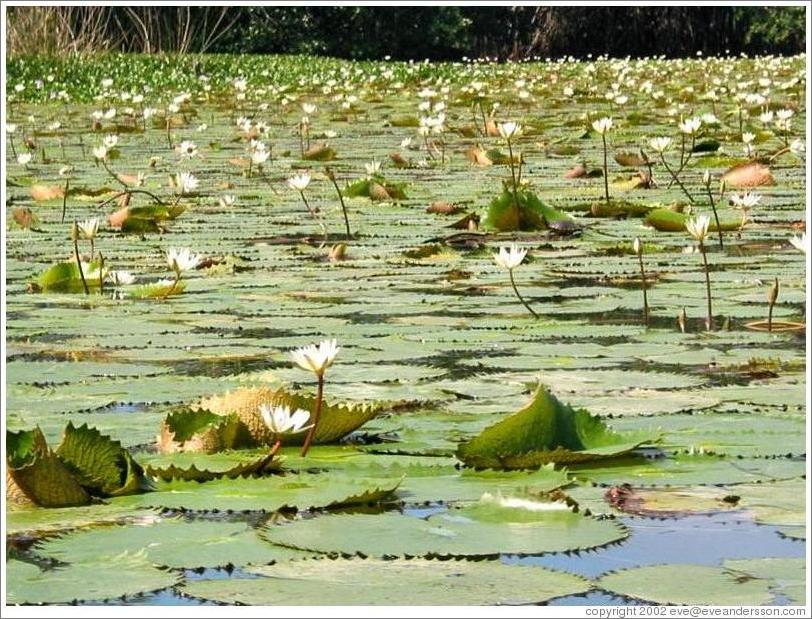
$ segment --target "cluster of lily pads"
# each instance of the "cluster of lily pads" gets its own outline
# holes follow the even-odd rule
[[[721,512],[750,518],[787,540],[804,539],[803,506],[803,261],[795,248],[809,254],[803,211],[804,58],[599,60],[519,63],[347,63],[326,59],[205,58],[191,71],[185,60],[110,57],[43,64],[39,59],[12,59],[8,78],[9,324],[10,599],[22,603],[97,600],[170,588],[190,597],[234,603],[301,603],[315,587],[336,604],[353,600],[357,578],[370,582],[369,603],[425,592],[427,602],[531,603],[593,590],[666,603],[771,602],[776,592],[801,600],[795,558],[755,558],[707,568],[679,565],[640,566],[590,579],[533,565],[507,565],[491,560],[603,549],[629,537],[629,519]],[[183,570],[231,565],[256,578],[193,580]],[[695,579],[691,596],[662,584]],[[114,580],[97,574],[113,559],[120,568]]]

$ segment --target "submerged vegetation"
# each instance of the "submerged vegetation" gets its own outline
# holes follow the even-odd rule
[[[805,264],[809,249],[805,218],[805,57],[718,58],[472,63],[348,62],[312,57],[109,57],[15,58],[7,64],[6,187],[7,350],[8,594],[10,603],[95,602],[168,590],[187,599],[234,603],[542,603],[595,591],[660,603],[802,603],[805,488]],[[668,563],[650,547],[651,557],[581,575],[554,562],[590,549],[592,558],[635,542],[637,523],[728,514],[797,550],[723,554],[715,565]],[[189,577],[198,568],[228,568],[230,578]]]

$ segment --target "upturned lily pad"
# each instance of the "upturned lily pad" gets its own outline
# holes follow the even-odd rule
[[[654,433],[619,433],[612,430],[599,418],[582,409],[574,409],[562,403],[543,387],[539,385],[532,400],[525,408],[482,431],[478,436],[460,445],[456,455],[468,465],[479,468],[515,469],[536,467],[548,463],[574,463],[611,458],[625,455],[641,445],[658,440]]]
[[[683,564],[672,564],[640,567],[611,573],[601,578],[597,583],[599,587],[609,592],[658,604],[693,605],[757,605],[768,604],[773,598],[773,594],[769,591],[770,581],[754,578],[743,578],[734,570],[718,567]]]
[[[373,201],[397,201],[406,199],[406,195],[404,189],[405,183],[396,183],[388,181],[381,175],[376,175],[369,178],[361,179],[346,186],[342,191],[343,195],[350,198],[359,197],[365,197],[369,198]]]
[[[200,468],[194,463],[186,467],[179,466],[173,463],[163,466],[146,465],[145,470],[148,476],[165,481],[179,480],[205,482],[223,478],[234,479],[241,477],[259,477],[271,473],[281,472],[282,468],[281,460],[272,452],[268,452],[252,459],[238,463],[224,470],[210,470],[206,468]]]
[[[121,232],[139,234],[150,232],[160,232],[166,229],[169,222],[177,218],[184,212],[186,207],[182,205],[151,205],[134,207],[126,206],[108,217],[111,227],[118,228]]]
[[[264,577],[259,579],[221,580],[195,580],[184,585],[183,592],[191,596],[230,604],[267,605],[299,605],[312,603],[314,590],[318,592],[318,603],[322,605],[464,605],[530,604],[543,602],[553,598],[584,593],[591,585],[581,577],[534,566],[513,566],[490,562],[420,560],[338,560],[322,559],[294,562],[272,566],[252,568],[250,572]],[[359,583],[363,583],[363,596],[359,595]]]
[[[621,540],[628,534],[621,525],[610,520],[601,520],[575,513],[565,503],[525,500],[518,502],[486,501],[436,514],[425,519],[394,513],[375,515],[360,514],[348,515],[341,514],[296,521],[281,525],[266,525],[263,535],[270,542],[303,550],[375,557],[454,556],[484,557],[505,554],[527,555],[593,548]]]
[[[237,416],[233,414],[221,415],[205,410],[196,410],[180,408],[169,413],[162,422],[158,439],[158,447],[161,452],[168,453],[188,451],[211,453],[243,446],[249,442],[247,435]]]
[[[302,409],[313,412],[315,405],[315,398],[307,394],[293,393],[281,388],[256,387],[239,389],[225,394],[204,399],[199,404],[200,414],[204,416],[207,412],[226,416],[234,414],[238,417],[251,445],[272,445],[278,441],[285,445],[301,445],[305,438],[306,430],[291,434],[277,435],[270,431],[264,423],[260,411],[260,405],[287,405],[291,410]],[[373,418],[382,410],[382,406],[368,403],[346,404],[324,401],[322,409],[321,418],[313,440],[314,444],[322,444],[334,442],[354,431]]]
[[[62,604],[77,601],[101,601],[163,589],[178,584],[181,579],[180,573],[156,569],[143,553],[106,554],[102,552],[89,560],[51,568],[43,569],[33,564],[14,559],[7,561],[7,599],[10,604]]]
[[[685,232],[685,222],[689,219],[688,215],[667,209],[655,209],[648,213],[645,218],[644,223],[649,226],[661,232]],[[737,221],[720,221],[720,227],[722,231],[736,231],[741,227],[741,223],[738,219]],[[717,231],[717,227],[713,219],[709,227],[709,231]]]
[[[561,232],[571,232],[577,229],[577,225],[570,216],[544,203],[534,194],[528,191],[520,191],[516,195],[506,190],[491,201],[484,223],[486,227],[503,232],[508,231],[531,231],[551,228]]]
[[[99,271],[101,264],[97,259],[88,263],[83,263],[83,273],[80,273],[79,268],[74,260],[58,263],[48,268],[34,279],[31,283],[32,290],[36,292],[48,292],[77,293],[85,291],[82,281],[83,274],[85,283],[90,290],[99,290]]]
[[[91,502],[90,495],[58,456],[49,447],[39,427],[33,430],[17,432],[7,431],[6,439],[7,453],[7,498],[14,503],[31,503],[46,507],[59,507],[85,505]]]

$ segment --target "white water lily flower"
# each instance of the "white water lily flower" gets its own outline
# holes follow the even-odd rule
[[[123,286],[130,285],[135,282],[136,277],[128,271],[124,270],[112,270],[107,275],[107,279],[115,286]]]
[[[147,120],[154,116],[157,112],[157,109],[153,107],[145,107],[142,112],[142,117],[143,115],[144,120]]]
[[[274,406],[267,404],[262,404],[259,408],[264,423],[273,434],[296,433],[312,427],[304,425],[310,420],[310,412],[303,409],[298,409],[293,413],[288,406]]]
[[[175,151],[177,152],[181,159],[190,159],[196,157],[198,154],[198,148],[195,143],[189,140],[183,140],[180,144],[175,147]]]
[[[655,151],[659,153],[664,153],[670,146],[672,142],[672,139],[668,137],[657,137],[650,140],[649,143],[650,147]]]
[[[11,134],[15,133],[17,129],[17,125],[13,123],[6,123],[6,130],[7,134]]]
[[[747,192],[743,194],[732,194],[729,201],[735,206],[741,208],[751,208],[759,204],[763,196],[751,192]]]
[[[701,243],[707,236],[710,223],[710,219],[707,215],[703,215],[687,220],[685,224],[686,229],[692,238]]]
[[[701,126],[702,122],[699,117],[696,117],[680,122],[678,126],[681,132],[690,135],[694,135],[698,131]]]
[[[520,124],[511,121],[511,122],[500,123],[498,126],[498,131],[501,137],[508,139],[521,136],[523,132],[523,128]]]
[[[380,171],[381,165],[379,161],[374,160],[364,164],[366,172],[368,176],[372,176],[376,174]]]
[[[318,346],[314,345],[310,345],[298,348],[290,352],[291,359],[302,369],[314,372],[317,375],[323,375],[324,371],[331,366],[340,348],[337,347],[337,340],[323,340]]]
[[[790,151],[798,157],[803,159],[805,156],[805,144],[803,140],[797,139],[790,144]]]
[[[171,247],[166,253],[166,262],[171,269],[177,273],[192,270],[201,262],[201,255],[192,253],[190,249],[186,248],[177,249]]]
[[[198,187],[199,181],[194,175],[188,172],[182,172],[175,175],[174,179],[176,189],[182,194],[190,193]]]
[[[312,103],[306,102],[301,105],[303,111],[305,115],[311,115],[315,113],[317,109],[317,106]]]
[[[790,239],[790,243],[797,249],[803,253],[808,255],[810,248],[810,239],[805,231],[799,236],[794,236]]]
[[[497,265],[507,270],[512,270],[521,264],[526,256],[528,250],[524,249],[519,249],[518,245],[514,243],[508,248],[502,246],[498,253],[494,255],[494,259]]]
[[[96,160],[106,160],[108,153],[108,149],[103,145],[92,148],[92,154]]]
[[[119,139],[118,135],[112,134],[107,134],[103,139],[103,144],[106,148],[111,149],[115,147],[119,143]]]
[[[604,117],[593,122],[592,126],[595,131],[601,135],[604,135],[613,129],[613,119],[609,117]]]
[[[251,158],[252,164],[260,166],[264,164],[268,159],[270,155],[270,152],[264,149],[257,149],[251,151]]]
[[[220,197],[219,201],[219,205],[223,208],[228,208],[233,207],[236,203],[236,196],[229,194],[227,194]]]
[[[752,143],[755,139],[756,135],[750,132],[746,132],[742,134],[742,141],[743,143],[748,145]]]
[[[641,255],[642,251],[642,245],[640,240],[639,237],[635,237],[634,241],[633,242],[633,250],[636,255]]]
[[[20,153],[17,157],[17,161],[19,165],[25,166],[30,163],[32,159],[32,155],[29,153]]]
[[[98,230],[99,224],[98,218],[92,218],[77,223],[78,228],[84,238],[89,240],[95,238]]]
[[[300,192],[302,192],[307,188],[310,183],[311,179],[310,175],[306,173],[302,173],[289,178],[287,182],[289,187]]]

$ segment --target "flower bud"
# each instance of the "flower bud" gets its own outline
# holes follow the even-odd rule
[[[639,237],[636,237],[633,242],[633,248],[634,252],[637,256],[641,256],[642,254],[642,245],[640,240]]]
[[[774,305],[777,300],[779,292],[779,282],[776,277],[775,280],[769,291],[768,296],[768,300],[770,305]]]

